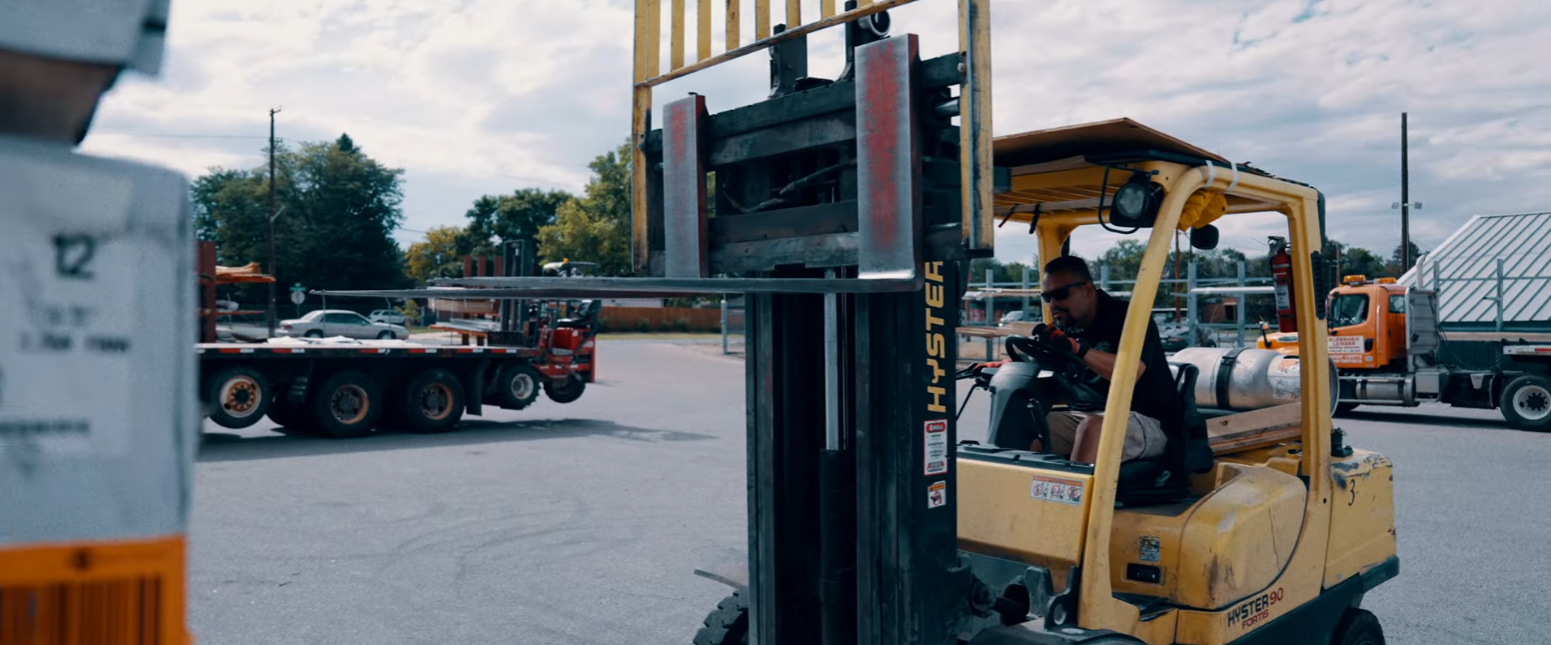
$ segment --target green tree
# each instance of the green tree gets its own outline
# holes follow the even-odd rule
[[[599,275],[631,275],[631,196],[630,145],[628,140],[617,148],[596,157],[588,166],[594,173],[584,190],[583,196],[566,202],[558,207],[554,223],[539,228],[538,235],[540,256],[546,261],[581,260],[598,262]]]
[[[531,245],[537,245],[539,230],[544,226],[553,224],[560,206],[575,197],[564,190],[518,189],[513,194],[496,196],[488,195],[479,198],[466,213],[469,223],[467,229],[469,235],[478,243],[486,244],[493,239],[503,242],[525,240]],[[495,254],[495,247],[491,244],[486,254]]]
[[[1403,264],[1403,260],[1401,256],[1402,246],[1398,244],[1392,252],[1390,258],[1386,264],[1386,270],[1385,275],[1389,277],[1399,277],[1412,267],[1423,252],[1415,242],[1409,242],[1411,263],[1409,265]]]
[[[389,168],[370,158],[347,134],[333,141],[304,143],[295,149],[283,146],[276,149],[275,195],[278,214],[274,221],[276,266],[269,266],[268,164],[249,170],[215,168],[194,182],[192,193],[196,229],[201,238],[217,242],[218,262],[230,266],[257,261],[283,285],[300,282],[310,288],[343,289],[404,287],[403,255],[391,235],[401,222],[402,169]],[[249,286],[241,297],[255,302],[267,298],[267,286]]]
[[[440,226],[427,231],[425,240],[411,245],[405,253],[405,273],[416,285],[423,285],[433,278],[462,277],[462,259],[468,255],[479,255],[478,242],[466,229],[452,226]]]

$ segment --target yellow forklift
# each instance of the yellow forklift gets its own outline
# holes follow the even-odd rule
[[[661,69],[660,3],[638,0],[635,98],[634,261],[643,278],[469,278],[437,281],[474,297],[667,296],[743,292],[748,304],[748,551],[696,572],[736,588],[695,633],[695,644],[991,645],[1009,643],[1383,645],[1382,629],[1360,603],[1367,592],[1397,574],[1390,459],[1350,447],[1332,425],[1323,293],[1324,199],[1315,188],[1251,169],[1125,119],[991,139],[988,0],[961,0],[959,46],[934,57],[916,34],[892,35],[887,11],[905,0],[830,5],[809,23],[790,2],[786,24],[762,25],[757,42],[718,54],[702,21],[698,60],[684,60],[683,5],[674,3],[669,69]],[[1180,397],[1185,413],[1163,422],[1169,445],[1162,456],[1121,463],[1126,414],[1107,414],[1094,465],[1030,449],[1027,432],[1003,432],[1003,420],[1062,404],[1041,397],[1080,377],[1030,337],[1005,340],[1026,379],[1014,384],[986,444],[958,441],[955,325],[971,259],[992,256],[996,231],[1037,235],[1042,258],[1059,258],[1080,226],[1145,236],[1148,246],[1129,306],[1105,410],[1129,410],[1145,328],[1175,232],[1184,230],[1199,249],[1215,247],[1217,218],[1255,212],[1284,214],[1301,355],[1296,402],[1262,410],[1203,410],[1217,389],[1251,387],[1189,364],[1173,366],[1175,388],[1149,395]],[[667,101],[654,128],[651,88],[760,49],[770,56],[769,97],[750,105],[713,112],[715,97],[696,93]],[[833,25],[845,28],[845,67],[833,80],[808,76],[806,35]],[[755,17],[768,16],[769,2],[755,1]]]

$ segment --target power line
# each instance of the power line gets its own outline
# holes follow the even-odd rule
[[[153,138],[200,138],[223,139],[266,139],[269,137],[258,135],[228,135],[204,134],[151,133],[117,132],[108,131],[103,133],[108,135],[121,136]]]

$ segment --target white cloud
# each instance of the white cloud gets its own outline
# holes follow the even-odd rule
[[[1321,187],[1327,195],[1333,237],[1386,254],[1398,244],[1399,112],[1411,113],[1411,197],[1427,205],[1412,215],[1413,235],[1424,248],[1439,242],[1469,213],[1538,210],[1551,206],[1551,112],[1544,60],[1551,50],[1551,4],[1504,0],[1445,2],[1433,0],[1049,0],[993,0],[994,124],[998,134],[1126,116],[1244,162]],[[586,161],[620,143],[628,132],[634,21],[627,0],[421,0],[309,3],[175,0],[167,68],[157,81],[128,81],[110,96],[84,149],[155,160],[195,175],[210,165],[258,165],[267,127],[267,108],[282,105],[278,133],[289,141],[326,139],[345,131],[379,160],[407,169],[406,226],[414,230],[459,220],[468,203],[481,194],[533,185],[579,189],[588,176]],[[656,91],[656,104],[697,90],[719,111],[756,101],[767,91],[765,55],[756,55],[666,84]],[[943,54],[957,44],[953,2],[928,0],[895,11],[894,33],[920,33],[924,56]],[[810,38],[812,74],[833,77],[841,68],[839,31],[834,30]],[[999,256],[1025,260],[1033,254],[1031,239],[1010,226],[998,233]],[[1225,244],[1250,248],[1264,221],[1223,222]],[[1101,234],[1078,242],[1077,251],[1094,257],[1112,240]],[[712,28],[720,48],[725,3],[713,1]],[[242,135],[252,139],[167,138],[147,134]],[[695,2],[689,2],[688,58],[694,60]],[[744,2],[743,43],[753,37],[752,2]],[[817,15],[818,1],[803,0],[805,17]],[[784,21],[781,2],[775,2],[773,24]],[[664,58],[670,40],[664,23]]]

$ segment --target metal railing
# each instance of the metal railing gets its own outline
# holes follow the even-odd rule
[[[1479,300],[1491,302],[1494,310],[1494,330],[1504,331],[1504,320],[1511,283],[1541,281],[1551,281],[1551,274],[1521,275],[1509,275],[1504,265],[1509,258],[1500,256],[1491,259],[1493,265],[1490,275],[1469,277],[1445,277],[1446,259],[1433,260],[1424,255],[1418,259],[1415,268],[1417,286],[1424,287],[1429,285],[1438,297],[1440,312],[1439,324],[1446,324],[1443,298],[1445,285],[1452,283],[1458,285],[1465,283],[1479,284],[1490,281],[1490,294],[1480,296]],[[1551,301],[1551,293],[1537,294],[1530,296]],[[1481,262],[1482,258],[1469,258],[1462,261],[1474,264]]]
[[[1185,305],[1183,311],[1192,339],[1202,338],[1202,329],[1219,345],[1231,342],[1242,348],[1258,333],[1258,321],[1251,323],[1247,318],[1246,298],[1250,296],[1272,296],[1270,276],[1247,276],[1247,262],[1236,262],[1235,277],[1198,278],[1199,263],[1191,262],[1186,265],[1185,278],[1162,278],[1159,284],[1174,285],[1168,297],[1182,299]],[[1037,270],[1024,266],[1019,282],[995,282],[995,270],[987,270],[984,281],[970,284],[971,288],[1017,290],[1022,293],[996,297],[1020,301],[1014,306],[1029,320],[1039,317],[1041,308],[1037,298],[1039,280]],[[1232,294],[1240,297],[1233,322],[1211,323],[1200,322],[1201,298],[1218,294]],[[966,301],[960,327],[996,327],[999,322],[996,298],[988,298],[983,308],[984,316],[977,314],[973,305]],[[1137,281],[1111,278],[1111,266],[1099,264],[1096,268],[1098,286],[1114,295],[1129,296],[1129,291],[1111,291],[1116,287],[1128,287]]]

